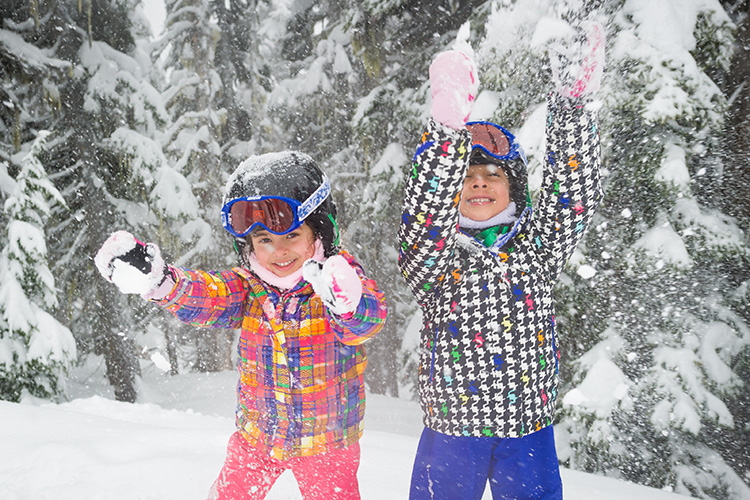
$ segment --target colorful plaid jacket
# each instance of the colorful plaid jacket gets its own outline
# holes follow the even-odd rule
[[[308,282],[303,280],[293,289],[282,294],[242,267],[222,272],[208,272],[176,268],[177,282],[172,292],[157,303],[170,311],[180,320],[195,326],[227,328],[241,328],[238,350],[239,360],[238,404],[236,414],[236,427],[253,447],[277,459],[321,454],[356,443],[362,435],[365,406],[363,375],[367,362],[363,343],[377,334],[383,328],[387,313],[384,295],[350,254],[340,252],[359,274],[363,285],[363,296],[355,313],[348,320],[330,314]]]
[[[469,131],[448,129],[431,120],[414,159],[414,166],[406,188],[401,228],[399,263],[404,276],[423,313],[420,353],[419,392],[426,426],[441,433],[456,436],[519,437],[547,426],[552,422],[557,391],[558,360],[552,291],[564,265],[575,249],[601,200],[599,135],[595,117],[575,102],[553,97],[548,101],[547,142],[543,181],[537,207],[532,215],[531,206],[518,207],[518,219],[513,228],[488,248],[458,228],[458,204],[468,166],[472,141]]]

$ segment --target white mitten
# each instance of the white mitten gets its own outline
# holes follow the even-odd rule
[[[306,281],[310,282],[314,290],[319,296],[328,309],[333,313],[339,316],[353,313],[356,309],[362,296],[362,283],[357,273],[343,256],[336,255],[329,258],[323,263],[311,259],[306,261],[303,266],[303,276]]]
[[[160,287],[167,280],[169,268],[165,265],[158,246],[152,243],[145,244],[139,241],[130,233],[126,231],[117,231],[108,238],[95,256],[95,264],[99,271],[106,280],[115,284],[122,293],[146,295]]]
[[[431,65],[429,70],[432,99],[432,115],[435,120],[446,126],[456,129],[463,128],[471,112],[478,89],[478,81],[475,63],[468,55],[456,50],[450,50],[437,55]]]
[[[572,98],[577,98],[589,96],[598,90],[600,86],[605,63],[605,41],[604,28],[597,22],[590,21],[583,24],[577,35],[563,44],[557,44],[550,47],[549,54],[553,80],[556,92],[563,97]]]

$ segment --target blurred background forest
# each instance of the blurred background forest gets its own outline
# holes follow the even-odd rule
[[[168,373],[232,369],[236,332],[198,330],[182,325],[138,297],[123,295],[97,275],[92,258],[109,233],[124,228],[143,241],[156,241],[173,265],[211,270],[237,265],[231,239],[219,224],[220,197],[226,178],[248,155],[295,148],[312,155],[330,176],[343,230],[343,242],[387,294],[390,314],[385,332],[368,345],[368,390],[395,397],[415,399],[416,343],[421,317],[398,271],[396,241],[404,177],[429,113],[428,66],[435,54],[453,45],[459,28],[469,20],[482,85],[473,118],[492,120],[517,133],[529,156],[532,189],[539,188],[543,153],[544,99],[549,89],[547,50],[555,35],[581,19],[598,19],[607,29],[607,66],[599,99],[606,196],[592,226],[556,288],[562,358],[557,437],[563,465],[704,498],[746,499],[750,488],[750,205],[750,181],[750,4],[745,0],[326,0],[163,0],[164,20],[155,21],[152,1],[128,0],[0,0],[0,400],[20,401],[25,394],[62,401],[72,368],[100,358],[117,400],[137,402],[140,369],[152,362]]]

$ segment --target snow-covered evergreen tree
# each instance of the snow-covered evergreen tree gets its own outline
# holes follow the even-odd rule
[[[576,388],[563,399],[571,447],[563,458],[581,469],[600,471],[687,494],[720,498],[745,498],[750,490],[741,477],[743,465],[722,454],[722,443],[749,432],[736,424],[730,401],[748,387],[734,368],[737,357],[750,343],[750,328],[738,311],[747,301],[747,285],[736,281],[733,269],[746,269],[750,261],[747,238],[735,221],[722,213],[717,195],[722,177],[721,135],[727,100],[718,85],[729,67],[732,45],[732,25],[718,2],[686,2],[647,6],[628,1],[613,15],[610,66],[619,77],[610,80],[603,129],[610,140],[608,196],[584,252],[574,266],[589,264],[598,272],[592,277],[573,275],[561,295],[568,295],[567,329],[599,334],[579,341],[583,350],[572,380]],[[657,455],[664,467],[652,467]]]
[[[750,143],[748,111],[750,107],[750,89],[747,84],[750,73],[750,19],[747,0],[722,0],[722,4],[737,27],[731,68],[723,86],[724,93],[728,98],[728,115],[724,127],[725,156],[728,160],[723,165],[721,198],[723,211],[729,215],[737,217],[744,231],[750,230],[750,199],[746,195],[746,187],[750,178],[750,163],[747,158]],[[744,466],[744,475],[746,482],[750,482],[750,474],[747,470],[750,463],[750,433],[744,433],[740,436],[735,436],[730,433],[723,433],[721,441],[716,446],[722,450],[722,454],[741,474]],[[750,390],[739,391],[727,401],[728,407],[732,408],[736,428],[750,429]],[[746,383],[750,383],[750,345],[746,345],[735,359],[732,370]],[[747,293],[738,293],[733,305],[746,323],[750,323],[750,300],[741,300]],[[735,266],[732,271],[733,278],[740,283],[746,283],[750,278],[750,267],[742,268]]]
[[[256,49],[259,39],[263,35],[254,30],[260,17],[264,15],[252,0],[238,0],[230,2],[213,1],[210,6],[217,21],[217,26],[221,34],[216,46],[214,64],[222,83],[222,91],[217,97],[217,107],[226,110],[222,128],[222,153],[225,157],[225,161],[230,167],[238,164],[248,156],[250,143],[258,128],[255,112],[260,95],[256,90],[262,89],[258,78],[264,78],[258,72],[258,65],[263,62]]]
[[[177,175],[171,175],[161,150],[160,131],[169,119],[155,86],[159,79],[144,41],[150,34],[138,0],[117,0],[84,3],[68,0],[6,5],[2,40],[14,43],[4,58],[16,62],[6,67],[19,86],[10,88],[21,119],[16,121],[21,140],[43,127],[51,131],[43,163],[68,204],[66,210],[53,210],[46,236],[56,279],[65,292],[57,315],[74,333],[81,357],[94,353],[105,355],[108,377],[118,399],[133,401],[136,395],[135,384],[139,369],[135,341],[152,313],[141,302],[122,295],[99,278],[90,259],[110,232],[127,228],[145,239],[155,239],[162,219],[173,207],[171,201],[187,183]]]
[[[185,192],[196,199],[197,215],[185,223],[170,225],[159,240],[168,252],[174,256],[174,264],[203,269],[214,269],[234,264],[231,252],[231,243],[224,233],[218,219],[224,182],[234,166],[224,165],[222,160],[223,128],[228,114],[219,102],[226,85],[217,71],[215,57],[218,42],[222,37],[209,0],[169,0],[165,2],[167,14],[164,34],[155,44],[153,54],[164,59],[164,70],[168,77],[162,96],[171,121],[163,140],[164,152],[174,171],[187,178],[190,190]],[[214,371],[231,367],[231,332],[198,330],[188,326],[178,326],[179,334],[197,342],[195,365],[199,370]],[[173,199],[172,203],[179,203],[180,199]]]
[[[65,205],[63,198],[48,178],[39,158],[47,132],[41,132],[28,151],[17,154],[19,171],[11,195],[4,201],[5,231],[1,239],[3,246],[0,252],[0,399],[18,401],[27,393],[39,398],[57,398],[63,395],[65,376],[76,356],[76,346],[71,332],[50,314],[58,305],[55,281],[49,268],[47,246],[44,230],[53,204]]]

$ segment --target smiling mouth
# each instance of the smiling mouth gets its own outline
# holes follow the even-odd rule
[[[475,197],[477,198],[472,198],[468,200],[467,199],[467,203],[472,204],[485,204],[494,203],[495,201],[494,199],[483,197]]]
[[[273,264],[277,267],[282,268],[286,268],[290,266],[294,263],[296,259],[295,259],[287,261]]]

